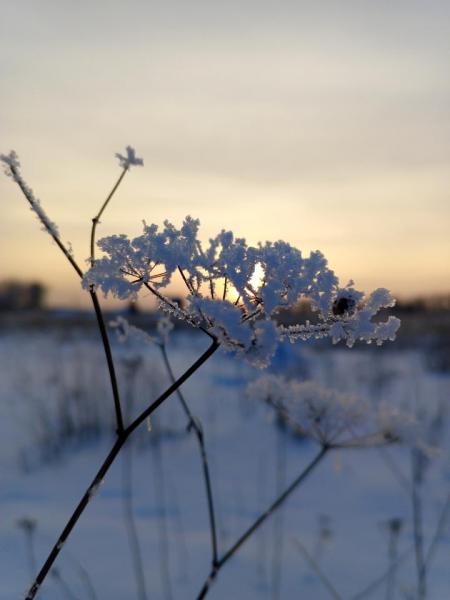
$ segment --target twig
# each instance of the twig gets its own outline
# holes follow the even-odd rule
[[[114,194],[118,188],[129,168],[127,165],[123,169],[118,179],[102,205],[99,211],[96,216],[92,218],[92,224],[90,242],[90,256],[91,266],[93,266],[95,259],[95,238],[96,228],[104,211],[109,203]]]
[[[35,596],[48,574],[68,537],[81,516],[93,495],[95,494],[104,477],[120,451],[126,438],[122,437],[118,438],[89,486],[80,501],[72,515],[65,526],[56,543],[53,547],[38,575],[37,575],[26,596],[26,600],[32,600]]]
[[[67,583],[63,578],[59,570],[60,569],[53,568],[51,571],[51,575],[58,584],[63,593],[68,600],[79,600],[78,596],[74,595]]]
[[[188,429],[194,431],[199,447],[201,458],[207,499],[212,551],[212,565],[217,564],[218,557],[217,540],[217,533],[214,504],[212,490],[209,468],[208,459],[205,445],[203,428],[199,419],[193,416],[181,390],[179,388],[176,393],[188,420]],[[160,347],[164,363],[172,383],[176,380],[167,353],[165,345],[161,343]]]
[[[112,353],[108,335],[106,329],[102,311],[95,290],[91,287],[90,294],[94,308],[100,333],[103,344],[106,359],[109,373],[113,396],[116,419],[116,431],[119,436],[122,432],[123,434],[124,426],[120,398]]]
[[[80,578],[83,582],[87,593],[90,599],[91,600],[98,600],[96,592],[89,575],[85,568],[82,565],[78,564],[77,567],[79,574]]]
[[[330,448],[324,445],[315,457],[299,475],[285,490],[253,523],[239,538],[222,556],[218,561],[215,567],[212,568],[199,593],[196,600],[202,600],[207,594],[214,582],[220,570],[228,561],[240,548],[247,540],[273,513],[307,477],[322,460]]]
[[[393,571],[397,569],[401,563],[403,563],[406,559],[412,552],[414,548],[412,545],[409,549],[399,556],[395,564],[391,565],[387,571],[368,585],[363,590],[352,596],[350,600],[361,600],[367,596],[368,596],[377,589],[391,576]]]
[[[174,383],[156,400],[135,419],[123,432],[127,437],[143,422],[152,414],[157,407],[161,404],[187,380],[191,377],[193,373],[199,369],[216,351],[220,345],[218,341],[214,338],[210,346]]]
[[[108,367],[112,390],[116,416],[116,424],[118,432],[122,432],[124,428],[122,416],[120,399],[110,345],[97,295],[92,287],[90,292],[103,344]],[[82,280],[84,274],[67,247],[63,243],[53,229],[42,215],[41,211],[36,210],[36,201],[28,187],[15,167],[10,167],[14,180],[18,185],[27,200],[37,215],[46,230],[60,249],[73,268]],[[110,195],[114,192],[121,180],[120,177],[118,182]],[[107,202],[103,205],[106,207]]]
[[[48,222],[42,215],[41,211],[36,210],[36,201],[30,189],[26,184],[19,172],[14,166],[10,166],[10,168],[13,179],[17,184],[33,210],[35,211],[43,226],[58,246],[80,278],[82,278],[84,274],[76,262],[68,248],[63,244],[53,228],[49,226]]]
[[[216,351],[220,344],[215,339],[210,346],[185,372],[179,379],[175,382],[156,400],[133,421],[125,430],[117,434],[117,438],[114,444],[90,485],[87,489],[75,510],[66,525],[27,594],[26,600],[32,600],[41,586],[65,542],[87,506],[91,498],[96,492],[99,486],[128,438],[138,426],[142,423],[174,392]]]
[[[272,600],[278,600],[280,597],[280,593],[282,577],[283,553],[284,540],[283,529],[283,512],[281,509],[275,516],[273,522],[273,532],[274,538],[272,552]],[[275,463],[276,473],[276,493],[280,495],[286,484],[286,443],[284,431],[278,428],[276,432],[276,459]]]
[[[395,586],[396,567],[398,560],[398,545],[402,524],[401,518],[393,518],[388,522],[389,533],[388,554],[390,571],[386,583],[386,600],[392,600],[394,596]]]
[[[291,540],[296,547],[298,551],[302,554],[306,561],[319,578],[330,594],[335,600],[342,600],[342,596],[338,593],[336,589],[330,581],[322,571],[318,564],[303,545],[296,537]]]
[[[385,449],[380,447],[379,450],[379,454],[383,460],[383,461],[392,473],[399,484],[410,497],[411,491],[411,484],[408,478],[406,477],[392,457]]]
[[[167,600],[172,600],[173,596],[171,583],[169,563],[169,548],[167,523],[165,485],[162,450],[160,436],[158,431],[153,439],[154,479],[154,486],[157,504],[160,510],[160,514],[158,519],[159,533],[159,548],[160,570],[163,592],[163,597]]]
[[[146,584],[141,549],[133,511],[133,447],[130,440],[123,450],[122,459],[122,489],[123,487],[122,502],[123,512],[125,525],[128,537],[130,551],[136,582],[138,600],[147,600]],[[132,414],[133,404],[133,380],[136,373],[135,368],[129,368],[127,379],[126,409],[128,418]]]
[[[426,569],[428,568],[436,550],[437,545],[444,529],[448,518],[450,513],[450,492],[447,497],[440,515],[436,528],[434,535],[427,553],[426,554],[424,564]]]
[[[417,576],[417,596],[418,600],[425,600],[426,596],[426,567],[424,553],[423,524],[422,506],[421,495],[419,490],[419,486],[421,477],[421,458],[419,454],[420,450],[412,448],[411,453],[412,483],[411,494],[413,517],[413,528],[414,542]]]

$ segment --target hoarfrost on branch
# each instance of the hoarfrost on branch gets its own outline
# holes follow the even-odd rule
[[[179,230],[167,220],[161,229],[155,224],[144,226],[142,235],[130,239],[125,235],[114,235],[99,240],[98,245],[105,255],[98,259],[85,276],[82,284],[87,290],[92,285],[120,299],[135,299],[140,289],[144,287],[157,297],[161,308],[175,318],[185,321],[193,327],[201,327],[219,340],[224,349],[243,353],[248,361],[257,366],[264,367],[268,365],[280,341],[286,338],[292,342],[327,337],[335,343],[343,341],[350,347],[358,340],[380,344],[395,337],[401,321],[391,316],[385,321],[374,320],[380,310],[394,306],[395,300],[387,289],[379,288],[367,296],[353,287],[353,281],[343,288],[321,252],[316,251],[305,257],[298,249],[283,241],[261,243],[250,247],[243,238],[236,238],[232,232],[223,230],[205,246],[198,239],[199,221],[187,215]],[[307,299],[317,314],[317,323],[307,322],[287,327],[276,322],[279,310],[292,308],[300,299]],[[180,306],[163,293],[176,274],[182,277],[187,291],[185,302]]]

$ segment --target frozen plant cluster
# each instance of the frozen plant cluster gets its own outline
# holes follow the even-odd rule
[[[364,422],[368,412],[368,406],[366,402],[354,395],[338,392],[334,389],[324,387],[311,380],[301,381],[293,379],[289,380],[284,377],[270,374],[265,374],[248,385],[247,392],[249,398],[258,402],[265,401],[275,413],[279,420],[295,434],[314,439],[322,444],[331,444],[342,443],[346,440],[353,439],[355,430]]]
[[[125,342],[136,343],[136,345],[147,344],[149,345],[166,346],[168,342],[169,336],[174,326],[172,320],[167,315],[163,315],[157,322],[156,327],[156,335],[151,335],[139,328],[130,324],[126,319],[121,316],[110,322],[110,326],[114,328],[116,331],[119,342]]]
[[[142,235],[130,239],[125,235],[113,235],[99,240],[98,245],[105,255],[96,261],[83,279],[83,286],[88,289],[93,286],[120,299],[135,299],[140,289],[145,288],[158,298],[161,309],[175,317],[214,336],[225,349],[243,353],[248,361],[255,366],[264,367],[268,365],[280,341],[286,338],[292,342],[314,338],[330,337],[334,343],[343,340],[351,347],[357,339],[380,344],[395,337],[400,321],[392,316],[382,323],[373,319],[381,309],[394,306],[395,301],[388,290],[380,288],[367,297],[352,287],[353,283],[341,288],[337,278],[321,252],[315,251],[305,258],[298,249],[283,241],[261,243],[256,246],[248,245],[244,238],[236,238],[232,232],[223,230],[205,246],[198,238],[199,222],[188,215],[179,229],[166,220],[162,228],[144,223]],[[309,300],[318,317],[317,322],[285,327],[276,322],[278,310],[292,308],[301,298]],[[187,291],[185,303],[181,306],[168,297],[164,292],[176,274],[183,280]]]
[[[413,415],[409,405],[389,402],[372,402],[352,394],[339,392],[332,388],[328,388],[310,380],[302,381],[272,374],[264,374],[249,384],[247,388],[247,396],[252,400],[266,403],[279,420],[294,434],[313,439],[323,445],[342,447],[369,446],[396,443],[419,450],[427,457],[431,457],[435,454],[436,440],[434,435],[437,423],[442,421],[442,405],[430,409],[427,414]]]

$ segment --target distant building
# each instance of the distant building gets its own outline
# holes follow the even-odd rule
[[[33,282],[27,283],[9,280],[0,282],[0,311],[19,310],[34,310],[43,308],[46,291],[45,286],[37,282]]]

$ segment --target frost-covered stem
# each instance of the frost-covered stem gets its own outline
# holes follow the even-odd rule
[[[413,449],[411,452],[412,478],[411,498],[412,502],[413,520],[413,528],[414,542],[417,576],[417,596],[418,600],[425,600],[426,596],[426,565],[424,555],[423,525],[421,496],[419,488],[420,482],[420,468],[421,470],[419,450]]]
[[[152,287],[149,283],[144,281],[143,285],[164,304],[168,306],[172,310],[177,311],[178,307],[173,304],[168,298],[158,292],[158,290]],[[216,339],[206,328],[202,326],[198,326],[198,329],[205,333],[209,337],[214,340]],[[201,311],[199,311],[203,319],[207,322],[207,318],[203,315]],[[195,290],[191,290],[192,295],[196,295]],[[186,322],[190,322],[188,317]],[[179,269],[182,274],[182,271],[179,267]],[[186,286],[188,283],[186,279]],[[188,286],[190,290],[192,289]]]
[[[104,202],[96,216],[92,218],[92,224],[90,242],[90,256],[91,266],[93,266],[95,259],[95,238],[96,228],[99,222],[101,217],[109,202],[118,188],[129,168],[127,165],[123,169],[118,179],[107,197]]]
[[[84,494],[78,505],[67,523],[35,580],[30,588],[25,600],[32,600],[35,596],[46,577],[59,554],[63,546],[88,504],[90,500],[97,490],[107,472],[120,451],[127,437],[122,436],[118,438],[98,471],[96,475]]]
[[[176,392],[183,409],[188,419],[188,429],[194,431],[199,447],[201,457],[207,500],[210,529],[212,556],[212,565],[217,564],[218,556],[217,533],[214,504],[208,460],[204,438],[204,433],[200,422],[191,412],[182,392],[179,388]],[[167,353],[165,345],[161,343],[160,347],[164,363],[172,383],[176,381]]]
[[[66,246],[61,241],[58,235],[55,234],[55,230],[51,227],[46,219],[42,217],[41,211],[36,210],[36,202],[32,194],[22,178],[19,172],[15,167],[10,165],[10,168],[13,179],[17,184],[33,210],[35,211],[43,226],[58,246],[79,276],[81,278],[83,277],[83,273]]]
[[[190,294],[195,295],[195,291],[190,283],[187,279],[181,267],[178,266],[178,270],[188,290]]]
[[[160,300],[163,304],[167,304],[168,307],[174,310],[176,310],[177,307],[167,298],[163,295],[156,289],[151,286],[148,282],[144,281],[143,284],[148,290]]]
[[[140,424],[141,424],[175,391],[203,364],[207,361],[210,356],[219,348],[219,344],[215,339],[212,344],[172,385],[123,431],[119,432],[116,441],[113,446],[90,485],[87,489],[71,517],[67,523],[38,575],[30,588],[25,600],[33,600],[40,587],[47,576],[62,547],[87,506],[91,498],[97,490],[114,461],[128,438]]]
[[[91,287],[90,294],[96,316],[99,329],[103,345],[108,368],[113,396],[116,420],[117,435],[119,435],[123,432],[124,428],[120,397],[110,343],[105,324],[102,311],[96,293]]]
[[[214,582],[220,570],[248,539],[283,503],[307,477],[321,461],[330,449],[330,446],[322,446],[320,451],[308,465],[299,475],[284,491],[254,522],[222,556],[211,570],[196,600],[202,600],[206,596]]]
[[[109,372],[115,408],[117,431],[123,431],[123,423],[120,399],[108,335],[106,330],[100,305],[95,290],[91,289],[90,294],[93,304],[103,344]],[[62,243],[59,237],[46,219],[42,215],[41,211],[36,210],[36,201],[20,174],[14,166],[9,166],[14,180],[18,185],[27,200],[40,219],[41,223],[63,253],[78,275],[82,279],[84,274],[66,246]]]

